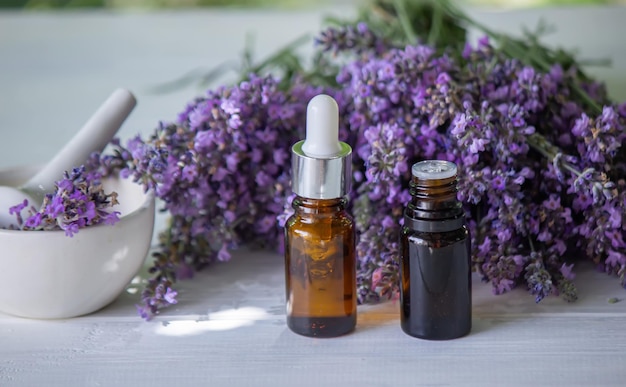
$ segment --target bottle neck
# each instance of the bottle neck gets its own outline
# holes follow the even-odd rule
[[[464,226],[464,212],[461,204],[457,198],[457,177],[453,176],[445,179],[420,179],[414,176],[410,184],[410,193],[412,198],[405,210],[405,225],[417,231],[432,232],[442,232],[455,230]]]
[[[292,206],[298,215],[331,215],[346,209],[347,202],[347,198],[323,199],[313,199],[300,196],[296,196],[292,202]]]

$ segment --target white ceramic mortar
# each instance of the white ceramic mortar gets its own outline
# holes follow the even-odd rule
[[[121,212],[120,221],[113,226],[104,224],[80,229],[76,235],[69,237],[62,231],[28,231],[0,230],[0,311],[21,317],[52,319],[73,317],[94,312],[109,304],[118,297],[143,264],[149,252],[154,227],[155,201],[153,193],[144,193],[142,187],[130,180],[112,178],[103,180],[106,192],[117,191],[120,204],[113,209]],[[0,185],[16,185],[26,180],[38,170],[34,166],[0,170]]]

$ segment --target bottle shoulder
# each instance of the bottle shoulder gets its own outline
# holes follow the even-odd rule
[[[327,213],[321,214],[303,214],[295,213],[290,216],[287,220],[285,227],[293,227],[309,225],[330,225],[344,227],[354,227],[354,218],[346,211],[341,211],[331,214]]]
[[[308,199],[297,196],[292,203],[292,208],[295,210],[293,216],[299,218],[311,220],[329,218],[353,219],[351,215],[347,210],[347,198],[325,199]]]
[[[469,238],[469,232],[467,227],[464,225],[458,229],[442,232],[429,232],[417,231],[405,226],[402,229],[402,237],[411,242],[430,241],[437,241],[453,243],[464,240]]]

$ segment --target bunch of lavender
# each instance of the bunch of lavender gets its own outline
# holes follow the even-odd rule
[[[471,21],[444,1],[428,2],[427,12],[413,6],[421,2],[377,0],[379,18],[364,15],[355,23],[323,31],[316,41],[321,50],[316,57],[319,66],[308,73],[299,63],[280,79],[260,74],[247,75],[241,84],[209,91],[205,97],[195,99],[173,123],[162,123],[149,139],[134,138],[101,163],[121,170],[154,191],[172,216],[151,270],[153,276],[143,293],[139,313],[146,319],[177,301],[174,283],[218,260],[229,260],[231,250],[244,242],[281,249],[281,226],[291,211],[289,148],[303,135],[305,106],[311,97],[322,92],[332,95],[338,102],[343,125],[339,136],[354,148],[354,189],[351,197],[358,230],[358,301],[369,302],[398,294],[398,237],[402,223],[402,212],[409,198],[410,165],[420,160],[436,158],[453,161],[460,167],[459,197],[465,205],[472,237],[474,267],[499,295],[521,284],[539,301],[549,294],[561,294],[569,301],[577,299],[572,262],[583,257],[592,259],[604,270],[621,276],[625,284],[626,150],[621,146],[626,136],[626,105],[613,106],[600,85],[588,79],[570,56],[543,48],[530,50],[527,42],[510,39],[480,27],[501,45],[493,45],[485,37],[475,47],[465,44],[465,31],[459,23]]]
[[[130,175],[148,189],[153,189],[171,216],[169,226],[160,237],[161,245],[150,271],[153,275],[142,294],[142,303],[137,307],[144,318],[150,318],[162,308],[177,302],[173,285],[177,280],[188,278],[214,261],[226,261],[230,259],[230,251],[243,243],[251,245],[279,248],[282,240],[276,217],[282,214],[290,192],[290,147],[304,134],[306,101],[323,91],[320,87],[311,86],[295,80],[288,92],[280,90],[276,78],[251,75],[248,79],[234,86],[208,91],[206,96],[194,100],[179,116],[176,122],[162,123],[148,139],[132,138],[125,147],[118,144],[116,155],[107,161],[113,165],[127,164],[122,174]]]
[[[625,105],[609,106],[605,94],[589,92],[602,89],[593,84],[580,85],[588,91],[585,101],[576,97],[577,69],[555,65],[544,73],[493,48],[485,37],[475,49],[468,45],[460,54],[449,50],[439,53],[432,47],[420,44],[397,48],[391,46],[381,54],[381,47],[368,44],[355,49],[361,41],[331,40],[329,36],[346,37],[345,32],[325,31],[319,41],[324,49],[334,53],[343,50],[357,58],[342,68],[337,79],[342,90],[352,97],[346,118],[355,141],[357,194],[354,211],[357,217],[359,265],[358,274],[360,301],[398,293],[398,248],[396,239],[401,226],[402,210],[408,198],[409,165],[422,159],[435,158],[453,161],[460,167],[459,197],[466,205],[472,238],[475,267],[499,295],[524,281],[537,301],[550,294],[561,294],[568,300],[576,299],[571,262],[575,259],[580,248],[608,272],[620,274],[623,285],[626,260],[624,240],[624,153],[620,146],[626,137]],[[595,120],[587,116],[589,101],[605,107]]]
[[[105,193],[100,180],[102,175],[96,170],[87,170],[84,165],[65,173],[63,178],[55,183],[56,189],[54,193],[45,195],[41,208],[35,208],[36,203],[30,203],[26,200],[10,208],[10,213],[16,215],[16,222],[10,229],[27,230],[64,230],[66,235],[71,237],[82,228],[102,223],[111,225],[119,221],[119,212],[109,210],[118,203],[116,192]]]

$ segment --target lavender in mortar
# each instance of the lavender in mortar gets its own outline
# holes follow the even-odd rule
[[[101,183],[102,174],[95,170],[87,170],[85,165],[64,173],[64,178],[55,183],[56,189],[54,193],[46,194],[40,208],[36,208],[34,203],[29,203],[26,199],[21,203],[17,204],[9,209],[10,213],[16,215],[16,223],[9,228],[12,229],[25,231],[56,230],[63,230],[67,236],[73,236],[82,228],[102,223],[111,225],[119,221],[119,212],[110,210],[110,208],[117,204],[117,196],[115,192],[109,193],[105,192]]]

